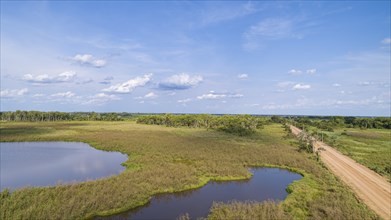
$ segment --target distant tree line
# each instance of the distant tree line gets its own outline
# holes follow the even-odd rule
[[[107,113],[85,112],[70,112],[72,113],[64,112],[52,112],[30,111],[22,111],[18,110],[14,112],[0,112],[0,119],[3,121],[19,121],[32,122],[55,121],[119,121],[124,120],[121,114],[123,113]]]
[[[202,128],[218,130],[243,136],[252,134],[256,132],[256,130],[261,128],[269,121],[264,118],[247,115],[223,115],[221,116],[204,114],[200,114],[176,115],[166,114],[164,115],[151,115],[141,116],[136,119],[137,123],[155,125],[162,125],[170,127],[183,127]]]
[[[391,129],[391,117],[376,117],[372,118],[356,117],[331,116],[329,117],[297,117],[291,118],[295,124],[295,125],[299,127],[312,126],[322,130],[332,131],[336,128],[341,128],[345,127],[350,128],[357,128],[368,129],[372,128],[379,129]]]

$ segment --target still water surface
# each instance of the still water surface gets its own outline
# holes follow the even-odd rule
[[[118,152],[109,152],[98,150],[84,143],[76,142],[0,142],[0,190],[7,188],[12,190],[27,186],[50,186],[62,183],[76,182],[91,180],[113,175],[118,174],[126,168],[120,164],[127,160],[127,156]]]
[[[226,202],[234,200],[239,201],[244,201],[248,200],[257,201],[273,200],[277,201],[286,199],[287,194],[286,187],[294,181],[303,178],[299,174],[276,168],[255,168],[250,170],[254,175],[250,180],[240,181],[210,182],[201,188],[178,193],[164,194],[158,195],[152,198],[150,202],[146,205],[118,215],[96,218],[99,219],[171,219],[175,220],[183,214],[188,213],[191,219],[196,219],[200,217],[206,217],[214,201],[222,202]]]

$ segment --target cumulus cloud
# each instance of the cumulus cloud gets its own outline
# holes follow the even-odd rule
[[[115,95],[111,94],[99,93],[93,96],[90,96],[88,97],[86,102],[82,103],[86,105],[90,104],[97,105],[102,105],[110,101],[116,100],[120,100],[120,98]]]
[[[242,98],[243,96],[242,94],[226,93],[217,93],[213,91],[210,91],[209,93],[201,95],[202,96],[197,96],[197,99],[204,100],[212,100],[228,98]]]
[[[147,83],[151,81],[152,77],[153,74],[145,74],[145,75],[141,77],[137,77],[126,82],[114,85],[104,89],[102,90],[106,92],[117,93],[131,93],[135,88],[145,86]]]
[[[381,42],[381,43],[386,44],[391,44],[391,38],[384,38]]]
[[[48,84],[53,83],[59,83],[72,82],[76,77],[76,73],[72,71],[68,71],[59,74],[55,76],[49,76],[48,74],[44,74],[33,76],[35,75],[29,74],[25,74],[22,79],[29,82],[34,83]]]
[[[294,75],[298,75],[302,74],[302,71],[300,70],[292,69],[288,71],[288,73]]]
[[[300,84],[296,84],[291,88],[294,90],[306,90],[311,88],[311,86],[307,84],[303,84],[299,83]]]
[[[188,75],[188,74],[183,73],[181,74],[174,75],[166,79],[159,83],[159,87],[160,89],[169,90],[182,90],[189,89],[199,84],[203,81],[202,77],[197,75],[193,76]]]
[[[248,75],[246,74],[240,74],[236,77],[239,79],[247,79],[248,77]]]
[[[103,67],[106,65],[107,61],[103,59],[99,59],[90,54],[78,54],[73,57],[72,57],[69,59],[81,65],[84,65],[99,68]]]
[[[12,90],[8,89],[2,90],[0,92],[0,97],[5,98],[12,98],[25,95],[28,91],[27,87],[22,89],[16,89]]]
[[[70,98],[74,97],[75,95],[76,94],[70,91],[66,91],[68,92],[58,93],[53,94],[50,96],[55,97]]]

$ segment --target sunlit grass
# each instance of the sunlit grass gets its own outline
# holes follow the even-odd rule
[[[156,193],[181,191],[202,186],[210,180],[224,180],[250,178],[250,174],[247,168],[253,166],[272,166],[283,167],[299,172],[304,175],[303,179],[289,186],[289,196],[280,204],[241,203],[221,204],[213,207],[210,218],[235,218],[235,213],[240,209],[242,214],[248,212],[250,216],[260,216],[272,218],[274,216],[289,216],[295,219],[369,219],[377,217],[357,200],[351,191],[342,184],[325,168],[315,160],[313,155],[298,152],[296,147],[290,144],[294,139],[287,138],[280,124],[269,125],[247,138],[211,130],[191,128],[171,128],[162,126],[140,125],[133,122],[46,122],[44,123],[0,123],[1,141],[81,141],[103,150],[118,151],[128,154],[129,158],[125,163],[127,169],[120,175],[95,181],[76,184],[42,188],[29,188],[18,190],[9,195],[2,192],[0,219],[75,219],[88,218],[98,215],[107,215],[120,212],[144,204]]]

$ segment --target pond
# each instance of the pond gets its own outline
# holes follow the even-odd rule
[[[83,181],[92,180],[118,174],[126,168],[120,164],[127,160],[127,155],[117,152],[109,152],[98,150],[84,143],[76,142],[0,142],[0,190],[7,188],[11,190],[27,186],[52,186],[61,183],[79,182]]]
[[[277,201],[284,200],[288,194],[286,190],[287,186],[294,181],[303,178],[300,174],[294,173],[287,170],[275,168],[254,168],[250,170],[253,174],[252,178],[248,180],[236,181],[210,182],[206,185],[198,189],[175,193],[165,194],[161,194],[153,197],[149,203],[145,205],[121,214],[105,217],[99,217],[95,219],[172,219],[174,220],[183,214],[188,213],[191,219],[195,219],[207,216],[214,201],[219,202],[226,202],[234,200],[239,201],[244,201],[248,200],[255,201],[259,201],[272,200]]]

